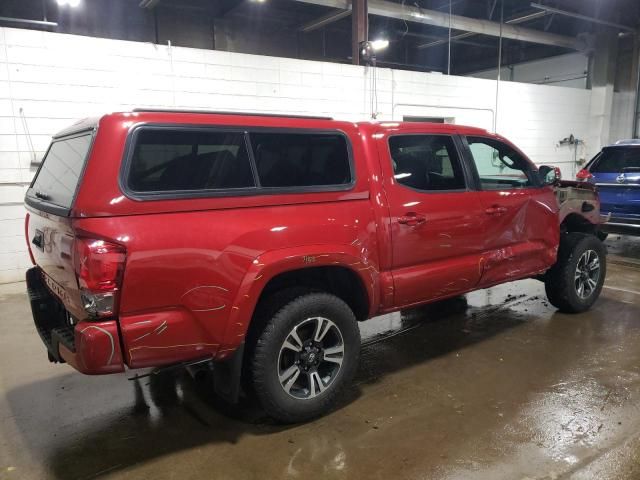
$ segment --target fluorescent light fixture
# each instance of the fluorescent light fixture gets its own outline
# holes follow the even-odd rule
[[[80,6],[81,0],[57,0],[57,4],[60,6],[69,6],[73,8]]]
[[[383,50],[389,46],[389,40],[383,39],[378,39],[370,42],[371,46],[371,48],[375,51]]]
[[[411,12],[410,15],[416,18],[421,19],[428,20],[432,19],[432,17],[419,12]]]

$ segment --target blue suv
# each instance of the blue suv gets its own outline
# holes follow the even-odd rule
[[[601,204],[601,214],[611,214],[609,222],[603,225],[603,229],[611,231],[623,229],[627,234],[631,229],[640,234],[640,139],[633,140],[621,140],[612,145],[604,147],[576,176],[577,180],[590,182],[598,186]]]

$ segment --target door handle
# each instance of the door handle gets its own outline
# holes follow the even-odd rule
[[[492,207],[486,208],[485,213],[489,215],[495,215],[497,216],[505,214],[507,212],[507,208],[502,206],[497,205],[493,205]]]
[[[426,222],[426,218],[424,215],[420,215],[413,212],[410,212],[405,215],[397,218],[398,223],[407,225],[412,226],[418,225]]]

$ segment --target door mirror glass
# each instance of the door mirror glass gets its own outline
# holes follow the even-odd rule
[[[561,179],[561,172],[559,168],[553,166],[543,165],[539,167],[538,172],[540,179],[544,185],[554,185],[558,183]]]

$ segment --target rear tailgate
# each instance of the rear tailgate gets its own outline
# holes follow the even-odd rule
[[[601,212],[606,213],[611,213],[613,217],[619,216],[640,215],[640,147],[629,147],[615,146],[605,148],[597,161],[590,169],[593,176],[592,182],[598,186],[601,202]]]
[[[611,213],[615,218],[616,214],[629,215],[640,215],[640,173],[623,173],[621,174],[598,174],[594,175],[595,182],[599,189],[601,198],[603,212]]]
[[[83,319],[85,314],[81,304],[80,294],[73,264],[73,243],[74,237],[70,219],[65,217],[59,217],[28,207],[29,216],[27,231],[27,239],[30,243],[31,252],[37,265],[43,273],[44,281],[51,291],[60,299],[71,314],[78,319]]]
[[[619,173],[603,172],[594,172],[592,181],[597,185],[600,196],[601,204],[601,211],[604,213],[612,213],[617,210],[624,208],[624,186],[616,182],[616,178],[618,177]]]
[[[77,188],[90,150],[93,134],[93,130],[54,139],[25,197],[25,201],[29,214],[26,233],[30,250],[37,265],[42,271],[46,283],[50,290],[62,301],[69,312],[78,319],[82,319],[85,315],[81,304],[80,295],[73,262],[74,235],[70,215]]]

